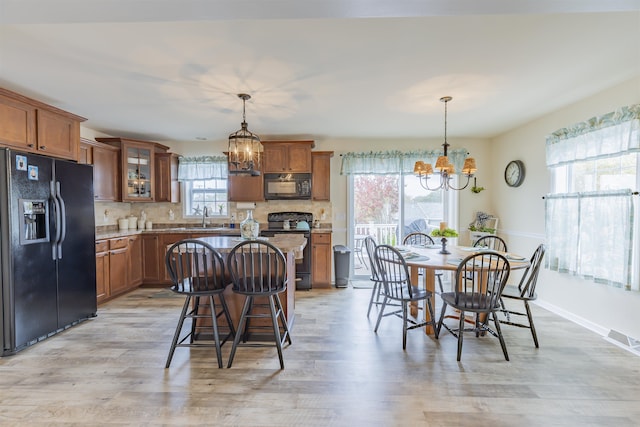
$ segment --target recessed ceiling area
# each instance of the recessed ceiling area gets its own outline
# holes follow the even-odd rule
[[[492,137],[597,92],[640,75],[640,5],[638,1],[528,2],[496,1],[479,3],[475,1],[299,1],[91,0],[5,0],[0,7],[0,85],[89,119],[82,125],[110,135],[167,142],[176,141],[223,140],[241,124],[243,107],[236,94],[243,92],[253,96],[245,107],[249,128],[263,138],[271,136],[306,135],[316,138],[429,138],[443,135],[442,95],[454,97],[449,105],[450,137]]]

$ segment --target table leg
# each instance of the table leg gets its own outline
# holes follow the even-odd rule
[[[432,293],[431,300],[432,305],[435,309],[435,269],[422,269],[425,273],[425,289]],[[419,283],[419,271],[422,270],[418,267],[410,267],[410,275],[411,283],[418,285]],[[435,332],[433,327],[430,324],[425,326],[425,334],[432,334]],[[430,314],[425,306],[424,313],[424,318],[427,322],[431,320]],[[411,307],[411,313],[415,318],[418,314],[417,306],[413,305]]]

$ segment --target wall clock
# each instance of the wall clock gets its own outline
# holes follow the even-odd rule
[[[507,184],[512,187],[517,187],[521,185],[523,181],[525,176],[525,172],[524,163],[519,160],[514,160],[509,162],[505,169],[504,177]]]

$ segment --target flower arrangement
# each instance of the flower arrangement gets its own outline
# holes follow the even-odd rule
[[[453,229],[449,228],[446,228],[442,229],[435,229],[431,232],[431,236],[436,237],[458,237],[459,235],[457,231]]]

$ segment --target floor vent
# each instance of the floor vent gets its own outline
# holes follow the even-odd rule
[[[614,330],[610,330],[607,336],[607,338],[614,342],[619,344],[623,347],[628,349],[636,353],[640,353],[640,341],[630,337],[620,332]]]

